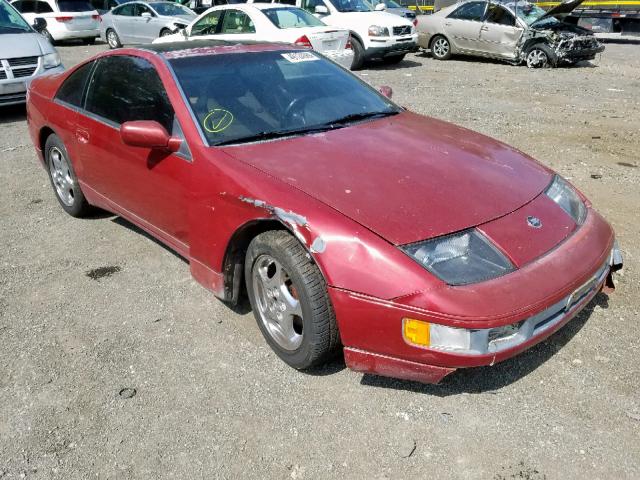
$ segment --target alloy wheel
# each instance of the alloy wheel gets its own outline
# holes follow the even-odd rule
[[[434,41],[433,47],[433,52],[437,57],[441,58],[447,55],[449,51],[449,44],[447,40],[443,38],[439,38]]]
[[[57,147],[52,147],[49,152],[49,167],[50,173],[57,195],[64,205],[69,207],[73,206],[75,199],[75,191],[76,185],[68,162],[65,156]]]
[[[119,39],[117,35],[114,30],[109,30],[107,33],[107,41],[109,45],[112,49],[118,48],[119,44]]]
[[[303,316],[302,307],[295,287],[290,276],[279,261],[269,255],[264,254],[257,258],[253,266],[252,275],[253,289],[259,317],[265,329],[276,343],[285,350],[294,351],[301,345],[303,338]]]
[[[527,68],[543,68],[547,66],[548,62],[548,57],[546,53],[542,50],[537,48],[534,48],[528,53],[527,58]]]

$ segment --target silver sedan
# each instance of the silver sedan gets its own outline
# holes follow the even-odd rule
[[[198,16],[187,7],[171,2],[130,2],[119,6],[102,16],[100,32],[101,39],[107,42],[110,48],[118,48],[125,44],[141,44],[150,43],[157,38],[175,33],[184,28]]]

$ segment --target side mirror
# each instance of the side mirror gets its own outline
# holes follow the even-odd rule
[[[152,17],[151,13],[147,12],[143,12],[141,15],[142,18],[145,18],[150,19]]]
[[[120,128],[120,135],[124,144],[135,147],[165,150],[170,152],[174,152],[178,151],[182,143],[181,139],[170,136],[164,127],[155,121],[150,121],[144,120],[142,121],[131,121],[123,123]]]
[[[317,5],[314,10],[316,14],[324,15],[328,15],[329,13],[329,11],[327,7],[323,5]]]
[[[47,27],[47,23],[45,19],[41,17],[36,17],[32,26],[35,31],[39,33],[42,33]]]
[[[384,96],[390,99],[392,98],[393,92],[392,88],[389,86],[382,86],[379,88],[379,92]]]
[[[382,11],[386,10],[387,7],[386,6],[384,3],[381,2],[377,4],[376,5],[374,9],[376,11]]]

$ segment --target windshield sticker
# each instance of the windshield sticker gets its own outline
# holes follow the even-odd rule
[[[210,133],[217,133],[221,132],[225,130],[233,123],[234,117],[232,113],[227,110],[221,109],[212,109],[207,115],[204,120],[203,125],[205,130]]]
[[[304,52],[294,52],[284,53],[280,55],[287,60],[292,63],[297,63],[309,61],[316,61],[321,59],[310,52],[302,51]]]

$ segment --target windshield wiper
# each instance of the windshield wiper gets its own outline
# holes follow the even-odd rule
[[[344,124],[360,120],[368,119],[373,118],[380,118],[384,117],[398,114],[400,112],[393,110],[389,111],[366,112],[358,113],[353,113],[337,119],[327,123],[326,125],[329,126],[344,125]]]
[[[213,143],[212,146],[222,146],[243,143],[247,143],[261,141],[306,134],[322,132],[330,129],[331,127],[327,125],[323,125],[317,127],[303,128],[282,130],[268,131],[261,132],[243,137],[221,141],[222,142]]]

